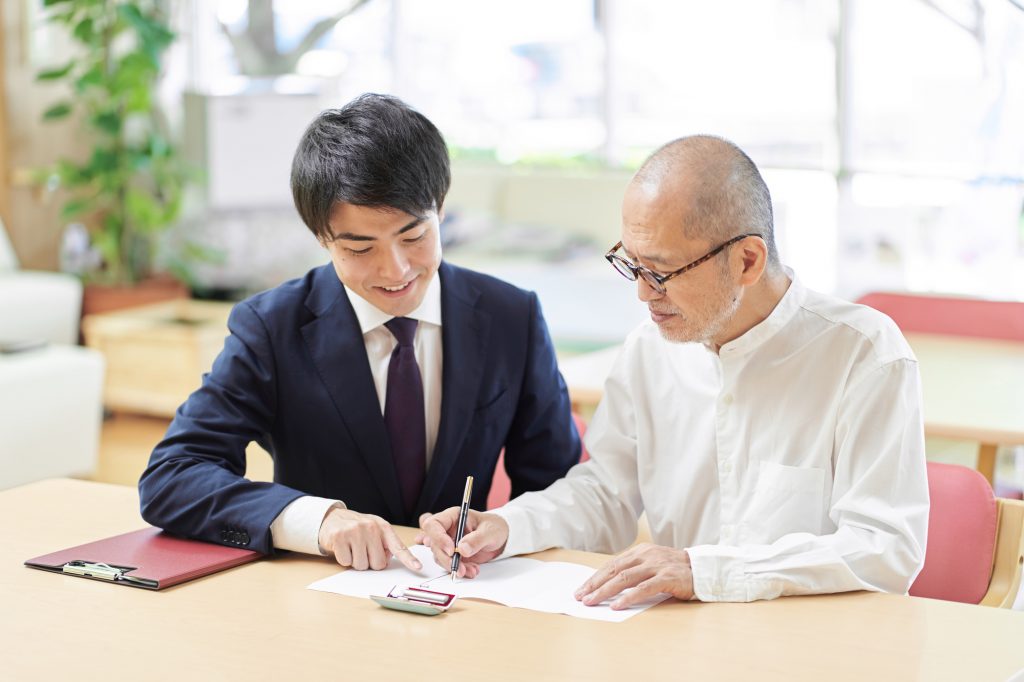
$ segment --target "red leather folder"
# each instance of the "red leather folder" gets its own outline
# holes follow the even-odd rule
[[[172,536],[156,528],[146,528],[74,547],[24,561],[28,567],[149,589],[157,590],[256,560],[263,555],[255,551],[224,546]]]

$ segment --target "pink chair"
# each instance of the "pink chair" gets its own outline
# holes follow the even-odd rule
[[[914,596],[977,604],[986,596],[992,574],[998,523],[997,501],[988,482],[978,471],[962,466],[928,462],[927,467],[928,483],[931,502],[926,556],[923,569],[911,587],[910,594]]]
[[[904,333],[923,333],[1018,342],[1024,342],[1024,302],[1005,301],[898,293],[876,293],[862,296],[857,302],[874,308],[888,315]],[[977,468],[995,485],[995,468],[998,443],[980,442]],[[1022,496],[1021,491],[1012,491],[1004,486],[999,489],[1000,494],[1010,497]]]
[[[892,318],[902,331],[912,333],[925,333],[1016,341],[1024,341],[1024,302],[1005,301],[898,293],[870,293],[858,299],[858,303],[877,309]]]
[[[511,484],[504,466],[504,450],[499,456],[492,481],[490,490],[487,500],[487,509],[492,509],[502,506],[510,500]],[[586,428],[586,424],[578,414],[573,413],[573,418],[580,437],[582,441]],[[580,462],[586,461],[590,457],[582,443]]]

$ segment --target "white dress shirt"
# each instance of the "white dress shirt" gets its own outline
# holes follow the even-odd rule
[[[429,467],[438,432],[440,418],[442,381],[441,281],[435,272],[419,307],[405,317],[419,320],[414,342],[416,357],[423,381],[425,412],[427,467]],[[322,554],[318,541],[319,530],[326,513],[333,507],[344,507],[343,501],[311,496],[303,496],[289,503],[275,519],[270,527],[274,548],[314,554]],[[368,359],[382,413],[386,404],[387,375],[391,354],[397,344],[396,339],[384,325],[395,316],[383,312],[349,289],[345,288],[362,331]]]
[[[654,543],[689,550],[696,598],[703,600],[749,601],[786,595],[871,590],[905,593],[924,561],[929,506],[918,368],[909,346],[891,320],[876,311],[804,289],[795,279],[769,318],[714,353],[702,344],[667,342],[650,320],[631,333],[606,383],[604,396],[585,435],[590,458],[544,491],[524,494],[498,511],[511,528],[505,556],[557,546],[605,552],[620,552],[635,539],[640,512],[646,511]]]

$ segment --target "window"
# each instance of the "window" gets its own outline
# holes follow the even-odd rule
[[[364,91],[391,91],[413,104],[439,125],[453,149],[453,158],[553,166],[610,166],[622,176],[659,145],[682,135],[707,132],[733,139],[762,167],[775,199],[778,241],[784,257],[810,286],[854,297],[871,288],[905,288],[1024,298],[1024,10],[1019,0],[889,0],[721,0],[717,2],[665,2],[658,0],[521,0],[514,4],[459,0],[369,0],[326,32],[296,65],[295,72],[317,78],[325,107],[337,105]],[[239,73],[220,22],[235,32],[248,24],[245,0],[192,1],[193,82],[215,91]],[[309,0],[274,3],[274,44],[282,54],[292,49],[335,8]],[[603,247],[617,221],[613,215],[607,221],[587,220]]]

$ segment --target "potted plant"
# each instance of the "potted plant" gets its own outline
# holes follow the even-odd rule
[[[99,300],[105,295],[121,299],[129,295],[142,303],[187,295],[184,285],[170,277],[169,291],[152,283],[155,235],[172,225],[179,214],[188,173],[168,133],[166,123],[154,101],[163,53],[175,37],[168,25],[164,3],[157,0],[44,0],[48,21],[66,28],[79,51],[67,64],[39,72],[37,80],[67,84],[71,96],[49,107],[43,114],[43,121],[59,121],[74,115],[83,128],[91,148],[85,160],[62,159],[46,171],[48,187],[67,189],[68,197],[62,208],[61,217],[85,224],[102,261],[98,268],[85,274],[86,293],[82,314],[125,305],[122,300],[111,304]]]

